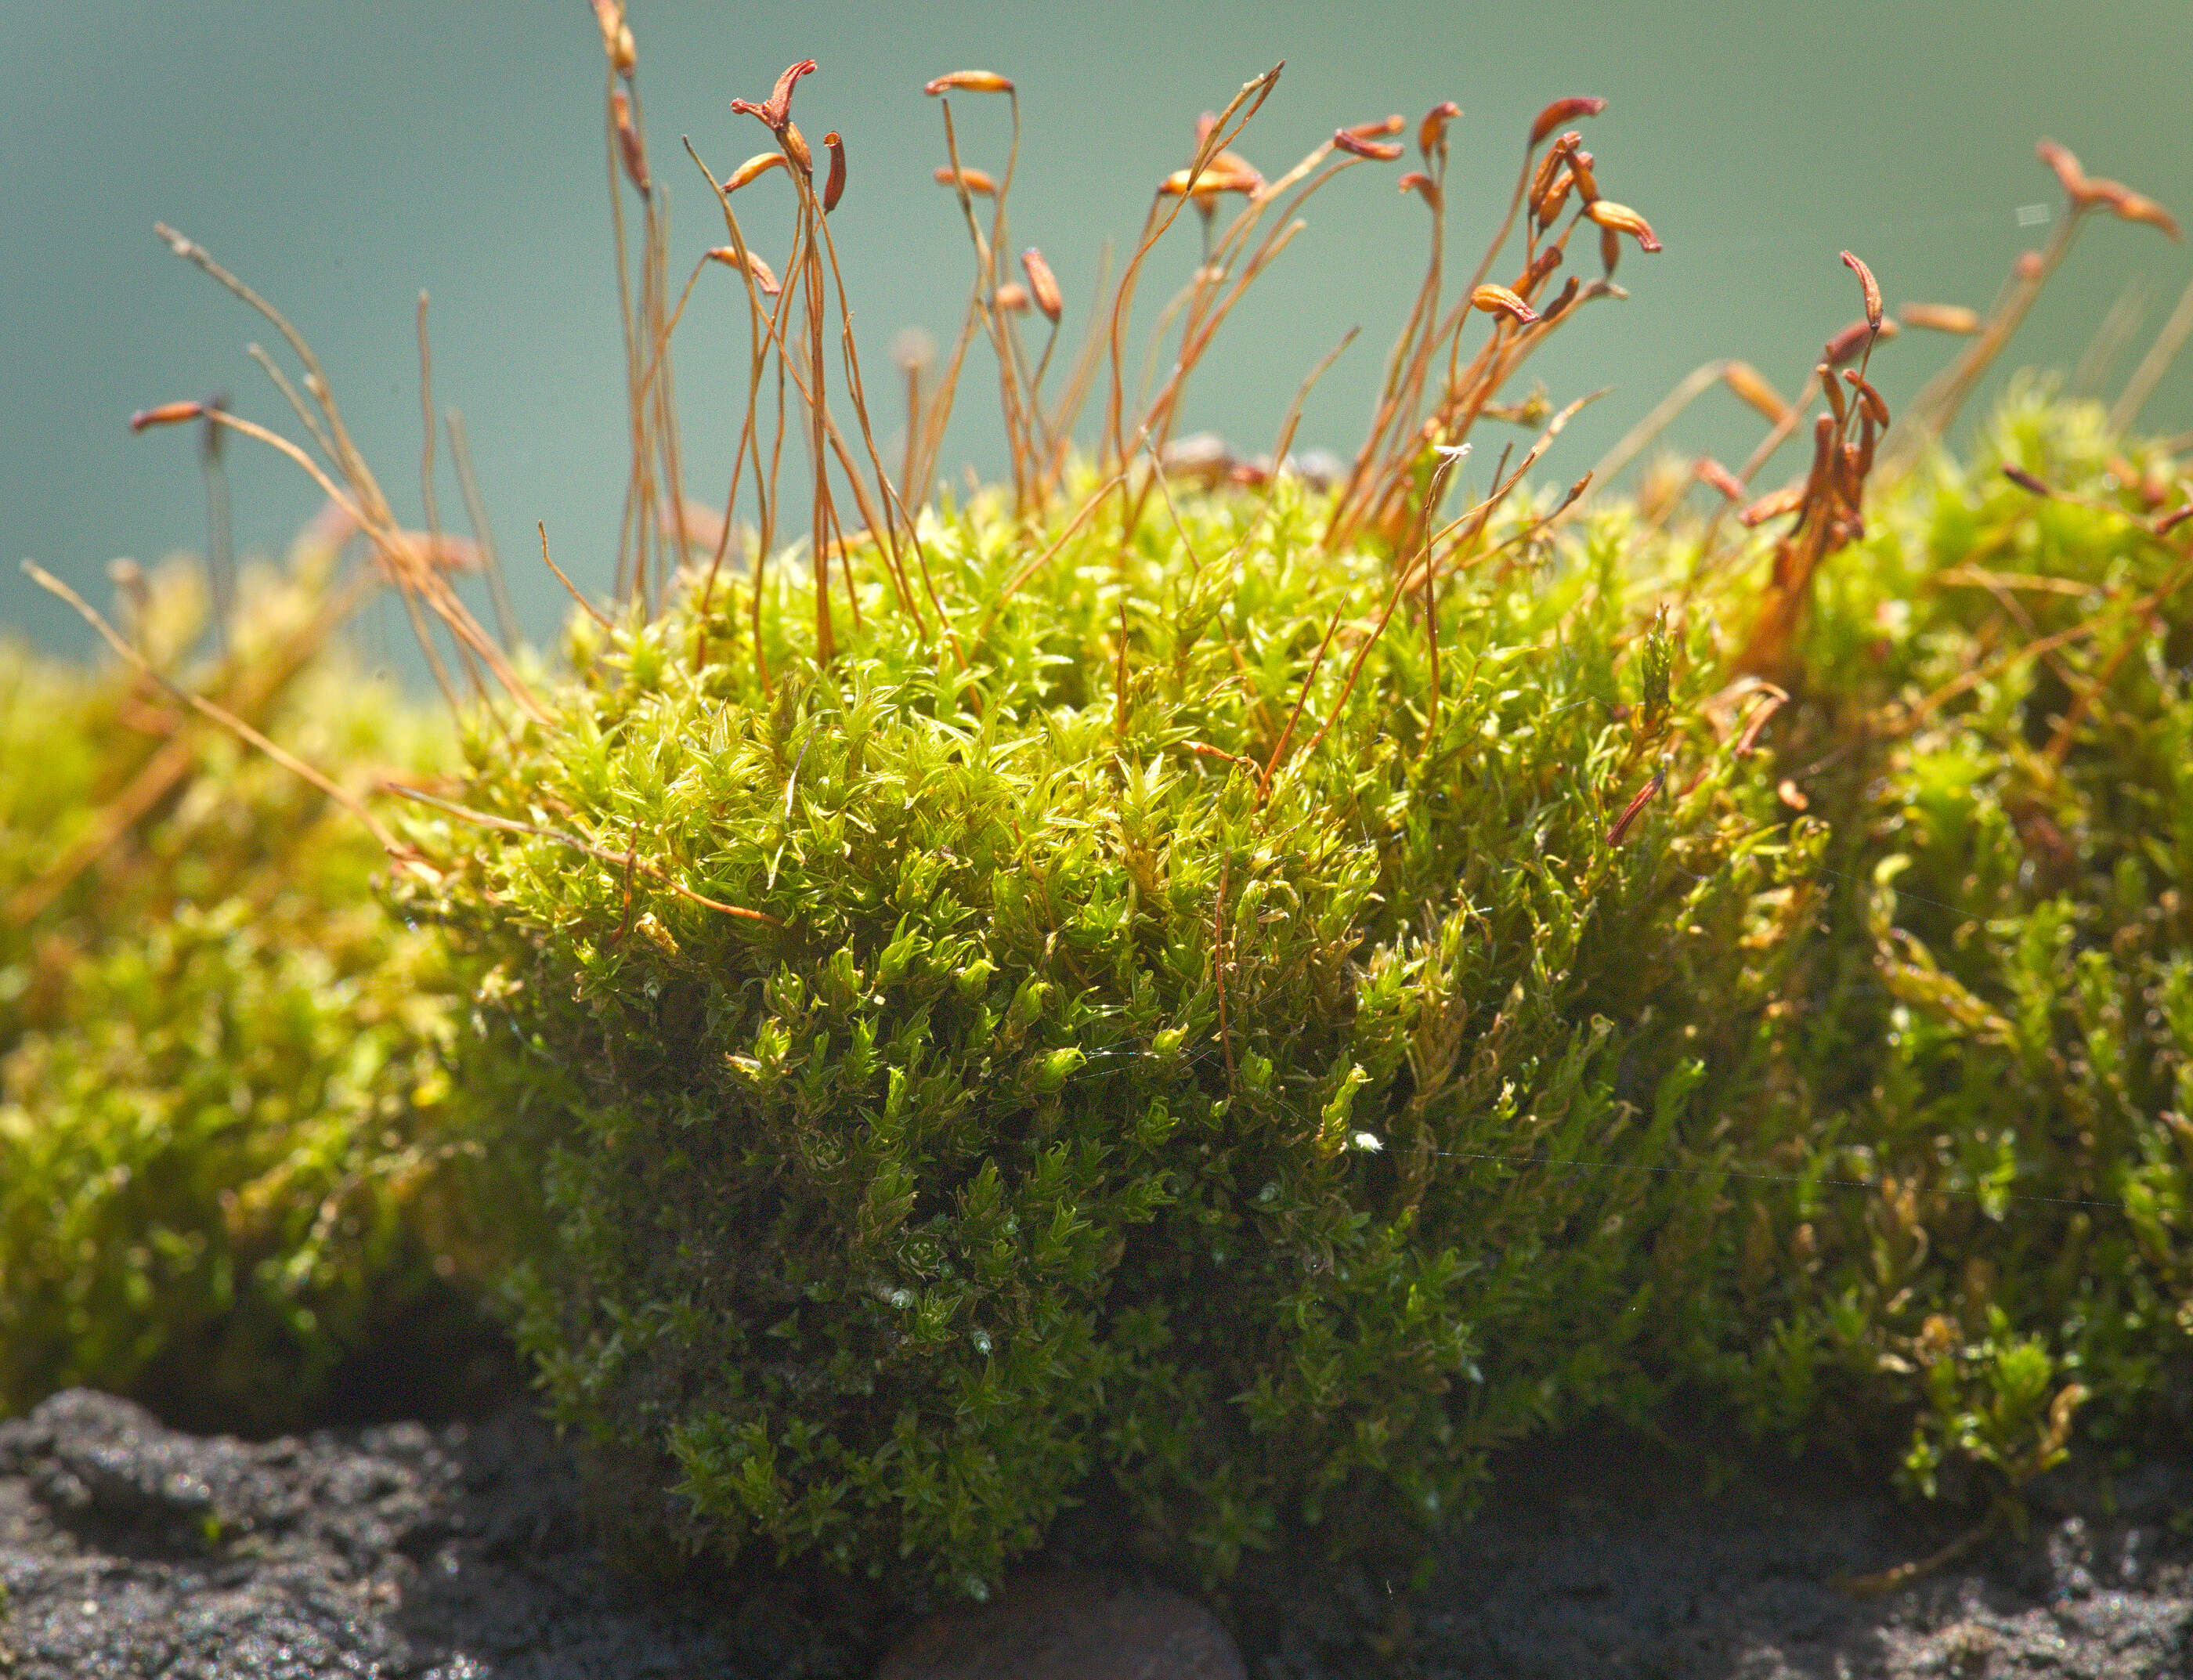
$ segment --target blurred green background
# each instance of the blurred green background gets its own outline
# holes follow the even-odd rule
[[[1651,217],[1666,252],[1623,262],[1631,301],[1587,312],[1533,368],[1558,400],[1608,382],[1617,388],[1563,438],[1547,470],[1572,477],[1698,361],[1741,355],[1787,391],[1857,304],[1839,248],[1866,256],[1890,298],[1987,304],[2017,252],[2044,239],[2060,195],[2031,148],[2046,134],[2185,217],[2192,212],[2193,8],[2182,0],[2118,0],[2110,7],[1794,0],[1680,9],[1653,0],[1537,7],[1276,0],[1127,4],[738,7],[633,0],[650,153],[671,190],[675,279],[720,229],[677,142],[686,134],[720,174],[765,138],[727,100],[764,96],[786,62],[820,60],[795,106],[807,134],[845,133],[852,181],[834,222],[874,389],[892,337],[913,325],[948,342],[971,266],[953,198],[929,179],[944,149],[925,78],[953,67],[993,67],[1019,80],[1027,132],[1013,228],[1050,255],[1078,321],[1103,240],[1131,241],[1154,182],[1187,158],[1194,118],[1277,59],[1288,71],[1241,149],[1274,174],[1335,127],[1456,99],[1452,255],[1467,266],[1499,213],[1532,113],[1553,96],[1589,92],[1612,102],[1588,131],[1604,190]],[[10,5],[0,83],[0,621],[56,648],[86,645],[82,628],[14,572],[28,555],[105,599],[105,563],[201,547],[205,518],[193,433],[127,434],[133,408],[225,390],[253,417],[288,420],[242,347],[268,330],[154,240],[156,217],[187,232],[288,311],[319,350],[359,440],[405,513],[416,514],[420,424],[412,314],[419,289],[432,292],[438,404],[462,409],[524,620],[538,636],[559,616],[560,591],[529,556],[536,519],[587,588],[607,588],[623,479],[621,368],[606,212],[599,39],[583,0],[194,0],[192,4],[83,0],[66,6]],[[1304,371],[1354,324],[1366,330],[1311,405],[1300,443],[1351,451],[1424,257],[1422,206],[1394,192],[1401,164],[1354,172],[1312,205],[1312,223],[1222,335],[1188,404],[1188,423],[1263,449]],[[2148,229],[2097,220],[2007,360],[2072,370],[2127,289],[2146,299],[2135,359],[2193,274],[2193,257]],[[742,375],[743,312],[712,273],[680,333],[678,379],[696,493],[720,493]],[[277,551],[318,499],[290,468],[232,444],[238,547]],[[946,464],[998,465],[993,387],[976,360]],[[1910,334],[1875,363],[1892,404],[1947,358],[1950,341]],[[1756,427],[1716,393],[1677,432],[1688,445],[1740,454]],[[1142,290],[1144,324],[1195,261],[1192,216],[1160,251]],[[2156,391],[2144,421],[2162,432],[2193,428],[2193,358]],[[1003,104],[960,100],[968,162],[1002,158]],[[385,616],[368,626],[369,651],[402,664],[403,634]]]

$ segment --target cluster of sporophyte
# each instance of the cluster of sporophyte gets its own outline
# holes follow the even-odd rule
[[[129,667],[103,674],[53,665],[11,644],[0,648],[0,1413],[78,1382],[130,1392],[209,1427],[255,1430],[311,1419],[327,1401],[329,1373],[423,1310],[468,1251],[434,1200],[455,1132],[446,1125],[451,972],[438,941],[393,922],[372,895],[381,849],[310,785],[194,714],[173,690]],[[222,661],[189,674],[195,689],[295,751],[346,767],[419,771],[447,752],[447,734],[325,649],[330,603],[312,565],[301,575],[251,581]],[[195,574],[171,569],[124,579],[135,604],[135,649],[148,669],[178,672],[206,616]]]

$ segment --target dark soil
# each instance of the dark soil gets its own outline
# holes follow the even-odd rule
[[[352,1427],[258,1444],[173,1433],[129,1402],[77,1390],[0,1428],[0,1675],[9,1680],[227,1680],[405,1676],[427,1680],[788,1680],[807,1675],[865,1676],[895,1626],[837,1614],[782,1582],[715,1580],[673,1594],[613,1573],[579,1516],[580,1477],[566,1449],[520,1408],[475,1424]],[[1932,1553],[1960,1532],[1951,1517],[1908,1511],[1870,1484],[1812,1465],[1755,1464],[1716,1493],[1696,1454],[1609,1436],[1517,1458],[1479,1518],[1448,1543],[1421,1588],[1366,1570],[1267,1560],[1247,1571],[1229,1608],[1258,1680],[1363,1676],[1728,1677],[2179,1677],[2193,1673],[2193,1462],[2156,1462],[2127,1476],[2060,1472],[2035,1494],[2023,1538],[2004,1529],[1901,1593],[1859,1598],[1837,1583]]]

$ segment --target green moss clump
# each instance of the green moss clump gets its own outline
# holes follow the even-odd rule
[[[980,1592],[1093,1475],[1108,1479],[1178,1554],[1217,1573],[1285,1524],[1321,1522],[1339,1535],[1464,1508],[1488,1448],[1551,1421],[1658,1392],[1634,1352],[1651,1326],[1696,1310],[1720,1189],[1716,1175],[1675,1173],[1711,1062],[1735,1058],[1795,937],[1778,897],[1805,854],[1768,820],[1772,782],[1732,758],[1701,720],[1698,651],[1635,618],[1611,546],[1562,571],[1496,567],[1458,578],[1441,602],[1436,715],[1428,638],[1400,619],[1372,641],[1392,573],[1383,558],[1321,552],[1316,509],[1288,481],[1273,501],[1211,499],[1131,532],[1101,519],[1008,599],[1006,582],[1037,546],[988,502],[935,526],[926,555],[964,656],[872,593],[824,669],[800,635],[813,604],[794,584],[764,594],[769,690],[743,643],[744,592],[600,636],[581,625],[554,725],[474,742],[466,801],[512,828],[421,828],[449,874],[427,905],[488,965],[471,1053],[518,1204],[537,1211],[519,1325],[558,1412],[673,1488],[667,1522],[684,1542]],[[1287,725],[1314,652],[1337,626],[1297,722]],[[1618,834],[1620,811],[1658,776],[1664,791]],[[1290,731],[1293,748],[1260,801],[1260,768]],[[1541,1158],[1589,1160],[1603,1171],[1531,1171]]]
[[[379,851],[346,815],[293,776],[175,706],[152,684],[46,664],[14,646],[0,647],[0,1414],[26,1407],[56,1387],[84,1383],[138,1395],[200,1425],[255,1431],[309,1419],[328,1400],[330,1373],[418,1310],[468,1253],[438,1189],[457,1134],[445,1120],[452,972],[438,941],[393,923],[372,895]],[[230,658],[201,683],[306,757],[338,765],[420,769],[445,749],[445,737],[323,651],[322,594],[308,579],[254,584]],[[169,662],[200,622],[191,580],[175,571],[157,578],[140,633],[156,661]]]

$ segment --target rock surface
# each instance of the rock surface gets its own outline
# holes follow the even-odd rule
[[[1869,1595],[1851,1590],[1864,1578],[1935,1556],[1973,1534],[1972,1516],[1915,1511],[1854,1475],[1767,1458],[1747,1463],[1741,1482],[1710,1494],[1711,1465],[1689,1455],[1603,1438],[1541,1451],[1512,1470],[1476,1520],[1457,1534],[1423,1591],[1348,1569],[1321,1594],[1303,1594],[1248,1639],[1258,1680],[1385,1673],[1509,1680],[1995,1680],[2042,1672],[2065,1680],[2178,1680],[2193,1667],[2193,1463],[2151,1465],[2128,1477],[2059,1472],[2030,1491],[2025,1536],[1995,1533],[1900,1591]]]
[[[9,1680],[311,1680],[396,1676],[430,1680],[661,1680],[798,1673],[816,1630],[729,1607],[655,1600],[612,1575],[577,1520],[578,1476],[550,1433],[520,1410],[477,1426],[401,1424],[255,1444],[175,1435],[137,1406],[76,1390],[51,1397],[26,1418],[0,1425],[0,1675]]]
[[[886,1654],[874,1680],[1247,1680],[1242,1661],[1229,1636],[1208,1610],[1175,1592],[1092,1574],[1043,1573],[1020,1577],[991,1603],[945,1611],[914,1630]]]
[[[679,1598],[647,1591],[612,1574],[577,1517],[578,1474],[553,1436],[520,1410],[471,1426],[398,1424],[256,1444],[176,1435],[127,1402],[76,1391],[0,1427],[0,1675],[9,1680],[781,1680],[873,1673],[876,1645],[908,1631],[885,1626],[871,1642],[776,1583],[716,1581]],[[2061,1473],[2036,1492],[2025,1536],[1996,1535],[1899,1594],[1860,1599],[1836,1583],[1934,1552],[1959,1532],[1947,1516],[1914,1514],[1854,1479],[1766,1464],[1709,1495],[1700,1461],[1611,1438],[1533,1454],[1495,1489],[1483,1516],[1454,1537],[1421,1588],[1366,1570],[1268,1558],[1246,1570],[1228,1608],[1255,1680],[1417,1677],[1827,1680],[1846,1676],[1973,1679],[2033,1673],[2118,1680],[2193,1674],[2193,1463],[2158,1463],[2113,1480]],[[928,1676],[976,1675],[984,1625],[946,1618]],[[1122,1607],[1162,1600],[1121,1557],[1127,1583],[1108,1590]]]

